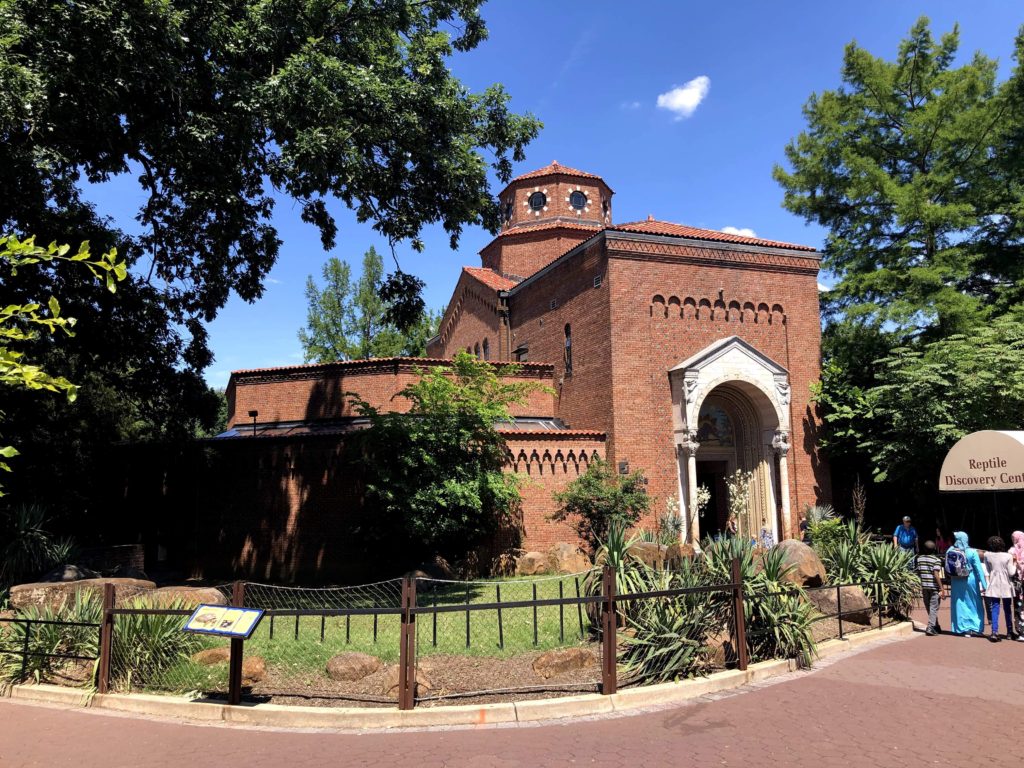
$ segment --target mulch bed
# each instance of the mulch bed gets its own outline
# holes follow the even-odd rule
[[[417,706],[434,706],[448,704],[472,704],[554,697],[596,691],[600,676],[599,660],[585,668],[556,675],[546,680],[533,671],[532,664],[541,652],[534,652],[511,657],[457,656],[435,655],[420,657],[417,662],[434,687],[428,692],[420,691],[420,698],[427,698]],[[302,677],[268,666],[267,678],[244,691],[250,699],[280,704],[319,706],[395,707],[397,699],[385,696],[384,687],[394,663],[358,681],[334,681],[324,675]],[[591,646],[596,658],[600,658],[599,646]],[[513,691],[520,688],[533,690]]]

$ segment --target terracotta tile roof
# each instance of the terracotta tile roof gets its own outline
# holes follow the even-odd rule
[[[465,266],[462,270],[485,285],[495,290],[501,291],[510,289],[515,286],[518,282],[488,268],[471,267]]]
[[[548,441],[576,437],[605,438],[606,432],[590,430],[578,430],[570,429],[543,431],[539,430],[517,430],[497,429],[498,434],[507,439],[522,439],[538,441]]]
[[[671,236],[767,247],[772,247],[806,251],[817,251],[814,247],[764,239],[731,234],[719,231],[697,228],[654,219],[650,217],[645,221],[617,224],[608,228],[613,231],[622,231],[656,235]]]
[[[520,233],[541,231],[560,228],[576,230],[583,230],[595,233],[601,231],[602,227],[592,224],[588,225],[566,220],[553,220],[535,223],[520,224],[499,233],[495,239],[498,239]]]
[[[600,176],[566,166],[561,165],[555,160],[551,164],[543,168],[528,172],[514,178],[513,182],[551,175],[558,174],[586,178],[603,180]]]

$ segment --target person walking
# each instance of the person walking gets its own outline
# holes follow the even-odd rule
[[[938,613],[942,591],[942,563],[936,552],[936,543],[930,540],[925,542],[923,546],[924,552],[916,558],[915,568],[921,582],[924,605],[928,612],[928,623],[924,633],[929,636],[934,636],[940,631],[938,625]]]
[[[918,535],[915,528],[911,524],[911,518],[904,515],[902,523],[896,530],[893,535],[893,542],[894,546],[909,554],[911,565],[919,548]]]
[[[1014,592],[1014,613],[1015,632],[1017,640],[1024,641],[1024,531],[1013,531],[1012,536],[1013,545],[1008,551],[1013,558],[1016,569],[1016,574],[1013,580]]]
[[[968,536],[965,532],[957,531],[954,535],[954,545],[947,551],[945,568],[951,583],[950,618],[951,632],[970,637],[980,636],[983,628],[983,613],[984,609],[981,593],[987,586],[985,572],[977,552],[969,547]]]
[[[941,527],[936,527],[936,534],[935,543],[938,556],[943,557],[950,546],[950,542],[945,533]]]
[[[992,642],[997,642],[1001,639],[998,632],[1000,607],[1001,603],[1007,626],[1007,637],[1011,639],[1014,634],[1012,604],[1014,594],[1012,579],[1017,574],[1013,556],[1006,549],[1005,543],[1001,537],[993,536],[988,539],[987,546],[988,550],[985,555],[985,564],[987,571],[987,588],[984,593],[984,598],[990,619],[991,631],[989,638]]]

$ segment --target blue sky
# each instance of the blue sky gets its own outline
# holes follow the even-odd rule
[[[783,146],[803,128],[801,108],[812,92],[837,87],[844,46],[853,39],[873,53],[890,59],[918,15],[930,16],[936,36],[960,22],[962,60],[979,50],[999,60],[1001,79],[1012,69],[1013,38],[1024,19],[1024,5],[1010,0],[807,2],[665,2],[494,0],[483,8],[491,37],[476,50],[452,59],[452,70],[474,91],[500,81],[510,93],[514,110],[536,114],[546,125],[516,170],[517,174],[554,161],[602,175],[615,192],[614,213],[617,223],[654,217],[699,227],[751,229],[761,237],[821,246],[824,232],[781,209],[782,192],[770,176],[773,165],[783,161]],[[208,329],[216,360],[205,374],[211,386],[225,386],[230,370],[302,362],[297,332],[305,320],[304,282],[332,254],[359,268],[363,252],[372,244],[388,254],[387,244],[339,207],[339,243],[331,254],[323,252],[316,229],[300,221],[296,205],[282,197],[274,218],[284,244],[262,300],[250,305],[233,298]],[[402,268],[425,279],[427,304],[438,308],[448,301],[461,265],[479,265],[477,253],[492,237],[482,230],[466,230],[457,253],[450,250],[446,234],[437,227],[424,232],[425,252],[418,254],[404,243],[396,249]],[[137,199],[132,179],[120,179],[91,193],[99,208],[130,230]]]

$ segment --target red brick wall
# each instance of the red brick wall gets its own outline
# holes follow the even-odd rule
[[[229,384],[229,426],[248,424],[248,410],[259,410],[257,421],[261,423],[326,419],[356,416],[346,393],[354,392],[372,405],[382,410],[406,411],[410,402],[396,396],[400,390],[420,379],[415,370],[444,365],[446,361],[409,359],[402,361],[388,360],[329,364],[321,366],[300,366],[289,369],[234,373]],[[514,416],[551,416],[555,412],[552,393],[539,391],[531,394],[525,404],[511,408]],[[513,378],[531,380],[550,386],[552,382],[552,370],[549,366],[530,365],[525,367]]]
[[[827,468],[820,461],[814,441],[819,421],[810,404],[810,386],[820,375],[820,336],[816,268],[809,260],[792,260],[783,264],[765,264],[774,257],[688,246],[657,246],[663,258],[639,257],[631,244],[628,251],[616,251],[613,244],[607,277],[611,300],[613,425],[609,432],[608,456],[614,461],[629,460],[630,469],[643,469],[650,480],[649,491],[655,500],[653,512],[663,513],[666,497],[678,493],[678,471],[674,448],[671,393],[668,370],[715,341],[735,334],[789,370],[791,386],[790,500],[794,525],[804,506],[830,497]],[[694,317],[702,304],[701,318]]]
[[[520,232],[516,231],[501,235],[480,252],[482,266],[492,269],[501,274],[522,277],[528,277],[577,245],[597,233],[597,226],[591,230],[572,228],[552,227],[535,231],[525,230]]]
[[[612,426],[612,404],[609,372],[612,366],[610,337],[609,294],[605,279],[607,263],[600,245],[594,245],[559,264],[541,278],[513,291],[509,298],[513,349],[524,344],[529,346],[529,360],[550,363],[554,366],[554,382],[558,393],[557,414],[570,428],[608,432]],[[572,327],[573,369],[571,377],[565,375],[564,347],[566,322]],[[600,287],[594,288],[594,277],[602,278]]]
[[[489,359],[493,361],[507,360],[507,331],[503,328],[498,310],[499,300],[497,291],[482,284],[464,272],[441,321],[438,337],[428,348],[428,355],[440,358],[452,358],[460,349],[473,353],[479,346],[482,358],[483,340],[488,339],[490,351]]]

